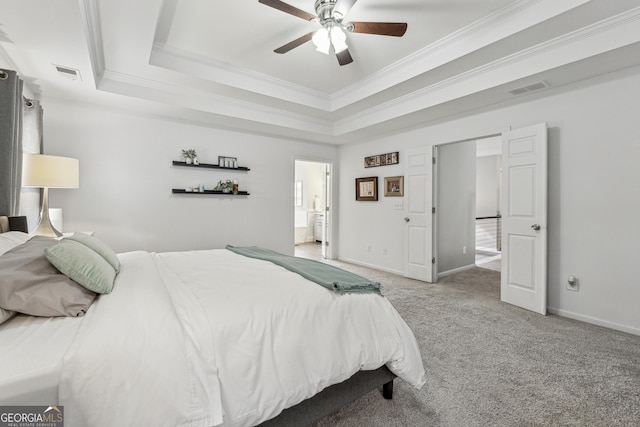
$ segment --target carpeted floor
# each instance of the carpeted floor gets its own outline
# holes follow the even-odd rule
[[[395,381],[394,400],[385,401],[377,391],[370,393],[334,414],[316,423],[313,427],[416,426],[469,427],[474,426],[640,426],[640,337],[556,316],[541,316],[499,301],[499,272],[479,267],[440,279],[439,283],[431,284],[337,261],[329,262],[384,284],[384,293],[413,330],[420,347],[427,375],[427,384],[419,391],[399,380]]]

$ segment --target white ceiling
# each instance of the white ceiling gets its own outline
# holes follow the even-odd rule
[[[430,123],[500,103],[518,102],[531,96],[553,93],[567,84],[640,64],[640,0],[358,0],[344,21],[406,22],[409,28],[403,38],[350,33],[347,41],[354,63],[340,67],[335,57],[318,53],[310,41],[281,56],[272,50],[320,27],[316,22],[308,22],[251,0],[216,1],[212,0],[0,0],[0,66],[17,70],[38,98],[57,97],[101,103],[217,127],[236,129],[280,137],[339,144]],[[53,64],[80,70],[82,81],[72,81],[60,76]],[[515,96],[510,91],[542,81],[549,87]],[[290,5],[314,14],[313,0],[289,0]]]

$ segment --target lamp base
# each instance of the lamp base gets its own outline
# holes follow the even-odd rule
[[[48,216],[45,222],[43,217],[35,230],[30,234],[39,235],[54,237],[59,237],[63,234],[55,228],[50,222]]]
[[[43,195],[42,208],[40,217],[41,217],[40,221],[37,227],[31,234],[38,235],[53,237],[61,237],[62,233],[55,228],[50,222],[48,202],[48,189],[46,186],[43,190]]]

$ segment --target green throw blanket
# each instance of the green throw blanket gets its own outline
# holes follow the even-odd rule
[[[333,266],[309,259],[295,257],[282,254],[271,250],[258,247],[235,247],[227,244],[226,249],[248,257],[269,261],[283,267],[304,277],[330,290],[342,293],[376,293],[382,296],[380,283],[371,281],[365,278]]]

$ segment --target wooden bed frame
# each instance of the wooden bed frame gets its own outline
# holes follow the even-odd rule
[[[375,370],[358,372],[344,382],[330,386],[314,396],[290,408],[286,409],[276,417],[262,423],[259,427],[297,427],[306,426],[323,418],[335,412],[347,404],[376,389],[381,389],[383,397],[391,400],[393,396],[393,381],[396,377],[385,365]],[[17,231],[28,232],[26,217],[22,216],[14,217],[0,216],[0,232],[9,231]]]

